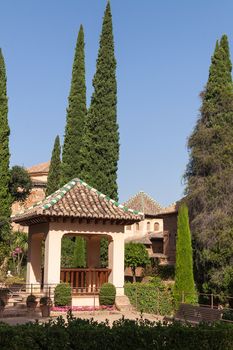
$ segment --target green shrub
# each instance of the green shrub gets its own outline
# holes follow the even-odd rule
[[[5,307],[5,305],[6,305],[4,300],[0,298],[0,306]]]
[[[66,306],[71,304],[71,298],[72,300],[71,293],[71,288],[69,284],[65,283],[60,283],[62,284],[58,284],[55,288],[54,295],[54,300],[55,306]]]
[[[101,287],[100,291],[99,298],[100,305],[112,305],[115,303],[116,289],[114,285],[110,283],[104,283]]]
[[[147,313],[151,313],[161,315],[170,315],[173,311],[174,307],[173,303],[173,299],[171,291],[168,287],[163,284],[159,278],[154,278],[151,282],[147,283],[125,283],[125,294],[128,296],[131,303],[138,311]]]
[[[44,296],[40,298],[40,305],[52,306],[52,301],[49,297],[45,296]]]
[[[128,350],[132,349],[149,350],[155,349],[174,350],[233,350],[233,326],[230,324],[220,323],[210,326],[202,324],[194,327],[177,323],[169,324],[162,324],[140,319],[138,320],[132,320],[122,319],[114,322],[111,327],[108,321],[99,323],[92,320],[77,319],[68,315],[67,322],[61,317],[47,323],[31,323],[13,326],[4,323],[0,323],[0,350],[16,349],[25,350],[31,349],[36,350],[52,349],[61,350]]]

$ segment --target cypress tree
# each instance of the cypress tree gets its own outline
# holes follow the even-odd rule
[[[200,289],[205,291],[222,292],[229,293],[230,276],[233,273],[232,263],[233,255],[233,247],[232,243],[233,233],[233,203],[232,199],[233,187],[232,177],[233,169],[233,87],[231,73],[231,63],[227,36],[225,34],[216,45],[214,53],[212,57],[207,84],[201,95],[202,101],[199,118],[188,143],[190,158],[185,175],[187,183],[186,192],[190,211],[191,227],[194,239],[195,261],[196,274]]]
[[[80,177],[81,162],[80,157],[80,148],[82,144],[82,136],[85,121],[86,111],[86,95],[85,72],[84,33],[82,25],[81,26],[78,35],[75,52],[72,74],[72,78],[70,92],[68,102],[67,116],[63,149],[62,158],[62,175],[61,184],[64,184],[76,177]]]
[[[7,82],[5,64],[3,55],[0,49],[0,176],[0,224],[1,222],[0,231],[0,235],[1,239],[7,239],[10,232],[10,228],[9,221],[11,213],[11,198],[9,188],[10,177],[9,162],[10,158],[9,145],[9,141],[10,129],[8,123],[8,109],[7,86],[6,84]]]
[[[46,192],[46,196],[47,196],[53,193],[57,190],[58,190],[60,185],[61,179],[61,164],[60,155],[61,151],[60,142],[59,136],[56,136],[52,153],[52,155],[49,170],[47,184]]]
[[[176,243],[176,258],[175,275],[174,296],[177,301],[181,300],[182,293],[184,291],[185,301],[190,303],[198,301],[197,299],[194,282],[193,269],[193,265],[192,250],[190,229],[189,226],[188,209],[186,205],[182,204],[179,209],[178,216],[177,238]]]
[[[75,241],[74,252],[74,260],[73,258],[74,263],[74,267],[79,268],[85,268],[86,266],[86,242],[84,238],[80,237],[76,237]]]
[[[117,94],[116,71],[116,61],[114,53],[114,46],[112,22],[110,3],[108,1],[103,20],[102,30],[96,68],[96,72],[93,81],[94,92],[92,96],[91,103],[87,116],[84,133],[82,152],[82,165],[81,178],[100,191],[114,199],[117,199],[117,167],[119,155],[119,137],[117,119]]]

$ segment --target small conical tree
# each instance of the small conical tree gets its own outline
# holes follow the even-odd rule
[[[177,301],[182,301],[182,292],[184,297],[183,298],[185,302],[193,303],[197,301],[197,296],[195,288],[193,272],[193,261],[192,252],[191,237],[189,225],[188,209],[186,205],[182,204],[179,209],[178,216],[177,238],[176,243],[176,258],[175,275],[174,296]]]
[[[58,190],[60,185],[61,179],[61,164],[60,155],[61,151],[60,142],[59,136],[56,136],[52,153],[52,155],[49,170],[47,183],[46,194],[47,196],[53,193],[57,190]]]
[[[103,22],[96,68],[96,72],[93,81],[94,92],[92,96],[91,103],[87,116],[84,132],[82,152],[82,167],[81,178],[95,188],[114,199],[118,198],[117,189],[117,171],[119,155],[119,137],[117,119],[117,93],[116,70],[116,61],[114,53],[114,46],[112,22],[110,3],[108,2],[105,12]]]
[[[78,35],[75,52],[72,74],[72,78],[70,92],[68,102],[67,116],[63,149],[62,158],[62,173],[61,184],[63,185],[76,177],[80,177],[81,164],[80,153],[80,148],[82,144],[83,131],[86,113],[86,95],[85,72],[84,33],[82,25],[81,26]]]
[[[86,242],[84,238],[80,237],[76,237],[75,241],[74,252],[74,256],[73,260],[74,264],[74,267],[79,268],[86,267]]]
[[[10,232],[10,228],[9,221],[11,213],[11,197],[9,189],[10,178],[9,161],[10,159],[9,142],[10,129],[8,123],[8,109],[7,86],[6,84],[7,82],[5,64],[3,55],[0,49],[0,239],[6,240]]]

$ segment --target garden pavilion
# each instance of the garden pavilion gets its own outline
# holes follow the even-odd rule
[[[74,295],[91,295],[98,292],[102,284],[108,281],[114,284],[116,288],[116,296],[124,296],[124,226],[138,222],[143,219],[143,214],[135,210],[129,209],[106,196],[79,179],[74,179],[57,191],[32,207],[12,217],[12,221],[21,225],[29,227],[28,242],[27,283],[33,290],[57,285],[62,281],[70,284]],[[63,269],[61,266],[61,241],[63,236],[80,236],[85,238],[87,242],[87,269]],[[101,268],[100,263],[100,239],[105,236],[108,240],[108,268]],[[44,254],[42,254],[42,246],[44,246]],[[42,255],[44,255],[44,263],[42,263]],[[44,265],[43,274],[41,269]]]

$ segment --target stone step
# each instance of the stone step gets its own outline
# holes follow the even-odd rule
[[[29,316],[35,318],[37,318],[41,316],[40,310],[38,309],[37,309],[33,312],[27,310],[27,308],[22,309],[18,309],[14,307],[6,307],[2,313],[0,315],[0,319],[3,318],[20,317]]]

